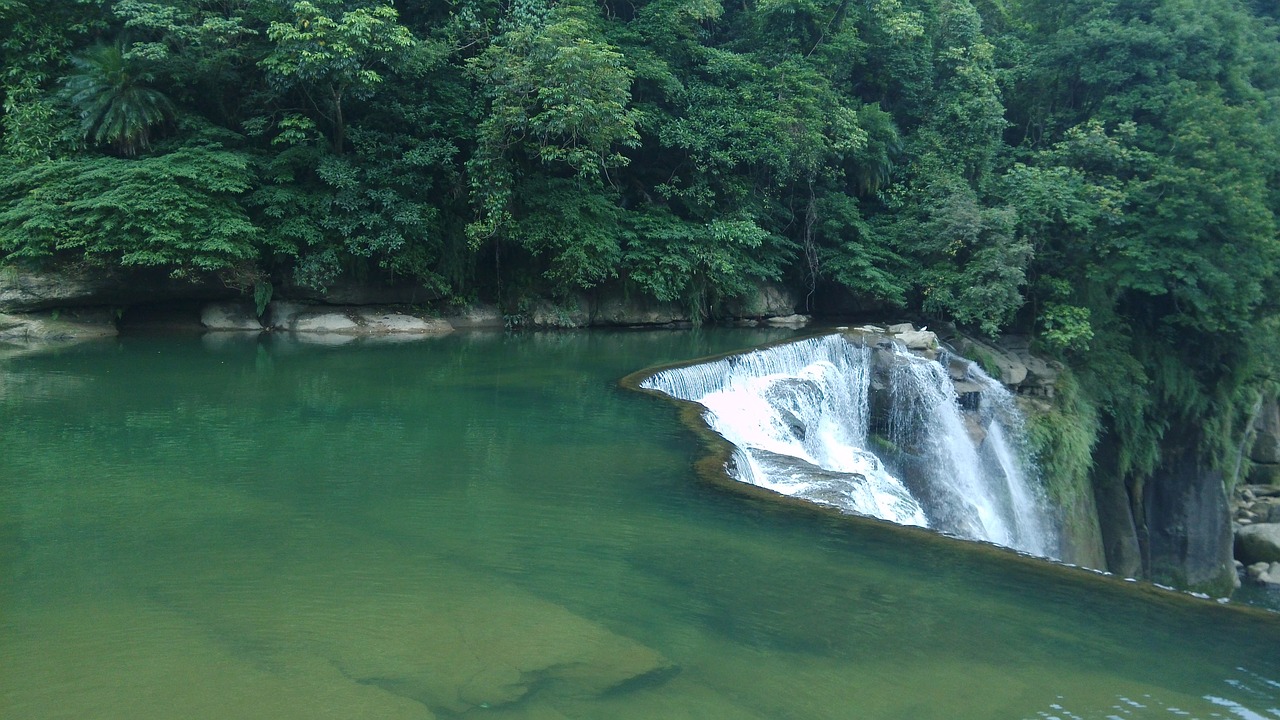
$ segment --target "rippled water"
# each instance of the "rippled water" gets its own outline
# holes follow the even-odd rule
[[[410,344],[321,347],[271,341],[132,338],[0,361],[0,718],[31,718],[703,718],[1280,718],[1280,616],[1218,605],[1058,567],[993,548],[872,522],[836,518],[732,494],[700,482],[691,467],[701,449],[667,403],[617,388],[615,379],[641,367],[736,349],[784,336],[776,331],[513,334],[472,333]]]

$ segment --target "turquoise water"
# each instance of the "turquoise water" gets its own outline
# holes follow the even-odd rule
[[[707,485],[691,469],[702,450],[668,403],[617,388],[617,378],[642,367],[736,349],[787,336],[782,331],[466,333],[419,343],[322,347],[269,339],[137,337],[0,360],[0,718],[684,718],[1280,718],[1280,616],[1166,593],[923,533],[786,508]]]

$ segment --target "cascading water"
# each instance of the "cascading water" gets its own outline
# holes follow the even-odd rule
[[[1038,494],[1031,486],[1020,447],[1021,419],[1010,392],[969,363],[964,381],[980,395],[977,411],[963,412],[946,367],[903,350],[872,349],[837,335],[812,338],[692,366],[658,372],[640,386],[706,406],[705,421],[736,447],[729,471],[735,479],[849,512],[997,543],[1039,555],[1053,555],[1057,545]],[[887,385],[876,406],[888,405],[873,415],[871,397],[874,384]],[[872,433],[882,437],[880,450],[872,451]],[[873,367],[873,354],[882,354]]]
[[[969,376],[981,384],[981,407],[992,414],[992,421],[987,424],[988,436],[982,446],[990,472],[997,471],[1004,479],[1009,499],[1011,516],[1017,519],[1014,529],[1017,534],[1013,546],[1037,555],[1052,556],[1057,552],[1057,532],[1050,522],[1045,499],[1039,490],[1039,486],[1028,478],[1029,469],[1022,460],[1028,456],[1024,443],[1025,433],[1024,418],[1015,403],[1013,394],[1001,383],[992,379],[976,363],[969,366]]]

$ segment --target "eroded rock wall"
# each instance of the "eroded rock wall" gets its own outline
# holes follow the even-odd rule
[[[1140,540],[1145,539],[1145,567],[1152,580],[1176,586],[1203,591],[1215,596],[1227,596],[1232,592],[1235,573],[1232,554],[1232,534],[1227,496],[1222,471],[1200,465],[1193,446],[1169,442],[1161,469],[1144,484]]]

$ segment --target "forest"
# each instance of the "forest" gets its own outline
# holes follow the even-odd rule
[[[1227,466],[1260,396],[1272,391],[1280,259],[1280,3],[1270,0],[458,0],[380,2],[328,0],[0,0],[0,264],[160,267],[177,276],[214,273],[262,304],[282,282],[321,289],[336,279],[380,273],[415,279],[449,303],[488,301],[510,308],[615,282],[713,321],[721,304],[766,279],[795,288],[807,303],[834,287],[863,304],[947,320],[977,334],[1022,333],[1073,370],[1062,395],[1071,422],[1041,436],[1058,478],[1080,478],[1098,468],[1135,498],[1177,446],[1201,464]]]

